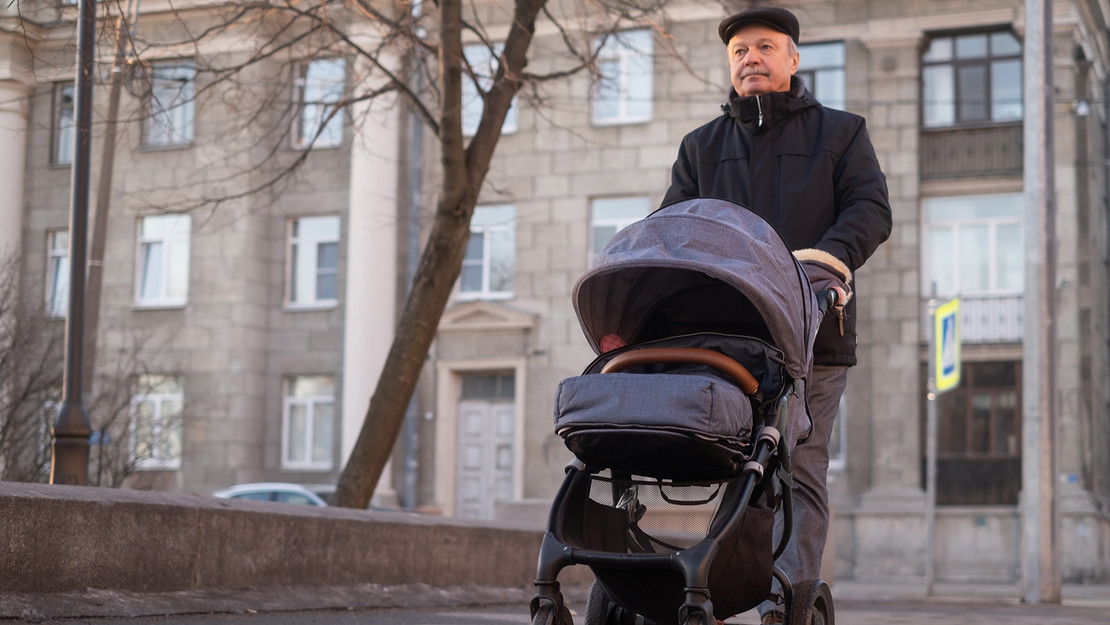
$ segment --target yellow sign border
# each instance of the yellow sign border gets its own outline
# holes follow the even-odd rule
[[[934,366],[935,388],[939,393],[959,386],[960,378],[961,362],[960,358],[961,338],[960,302],[959,298],[954,298],[936,308],[934,319]],[[944,370],[945,361],[944,352],[946,345],[944,338],[944,320],[948,318],[952,318],[954,325],[954,335],[950,347],[953,351],[950,357],[953,364],[952,371],[946,374]]]

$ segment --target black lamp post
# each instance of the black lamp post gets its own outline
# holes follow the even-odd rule
[[[91,143],[92,95],[95,47],[96,0],[79,0],[79,11],[77,41],[77,69],[75,83],[75,148],[72,169],[72,186],[69,246],[68,252],[70,265],[68,310],[65,329],[65,366],[63,399],[53,427],[51,484],[87,485],[88,478],[89,442],[91,430],[88,416],[82,401],[82,383],[89,185]]]

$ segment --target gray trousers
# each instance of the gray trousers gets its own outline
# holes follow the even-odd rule
[[[826,481],[829,461],[829,444],[841,397],[846,386],[847,367],[813,366],[807,380],[807,403],[813,423],[813,431],[807,439],[796,446],[792,455],[793,493],[793,524],[791,537],[785,550],[776,563],[788,576],[793,583],[806,579],[818,579],[829,525],[828,492]],[[783,523],[782,514],[775,514],[774,544],[778,545]],[[783,610],[773,601],[766,601],[758,607],[760,614],[773,610]],[[772,591],[781,595],[781,589],[776,580]]]

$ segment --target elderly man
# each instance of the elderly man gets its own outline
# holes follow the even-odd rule
[[[892,222],[886,183],[861,116],[823,107],[795,74],[799,66],[799,22],[790,11],[764,6],[735,14],[721,21],[718,32],[727,49],[732,88],[722,115],[689,133],[682,141],[663,205],[694,197],[714,197],[745,205],[768,220],[802,261],[816,289],[852,284],[852,275],[890,234]],[[793,455],[795,512],[792,539],[778,563],[793,581],[819,578],[829,520],[826,479],[829,456],[828,444],[850,366],[856,365],[855,297],[823,321],[814,346],[814,364],[807,378],[807,402],[814,429],[796,448]],[[783,607],[770,600],[759,607],[763,623],[783,622]]]

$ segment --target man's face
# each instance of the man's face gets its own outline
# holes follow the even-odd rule
[[[732,85],[740,96],[749,96],[789,90],[791,76],[797,71],[799,59],[789,35],[767,27],[756,24],[748,24],[738,29],[731,39],[727,47]]]

